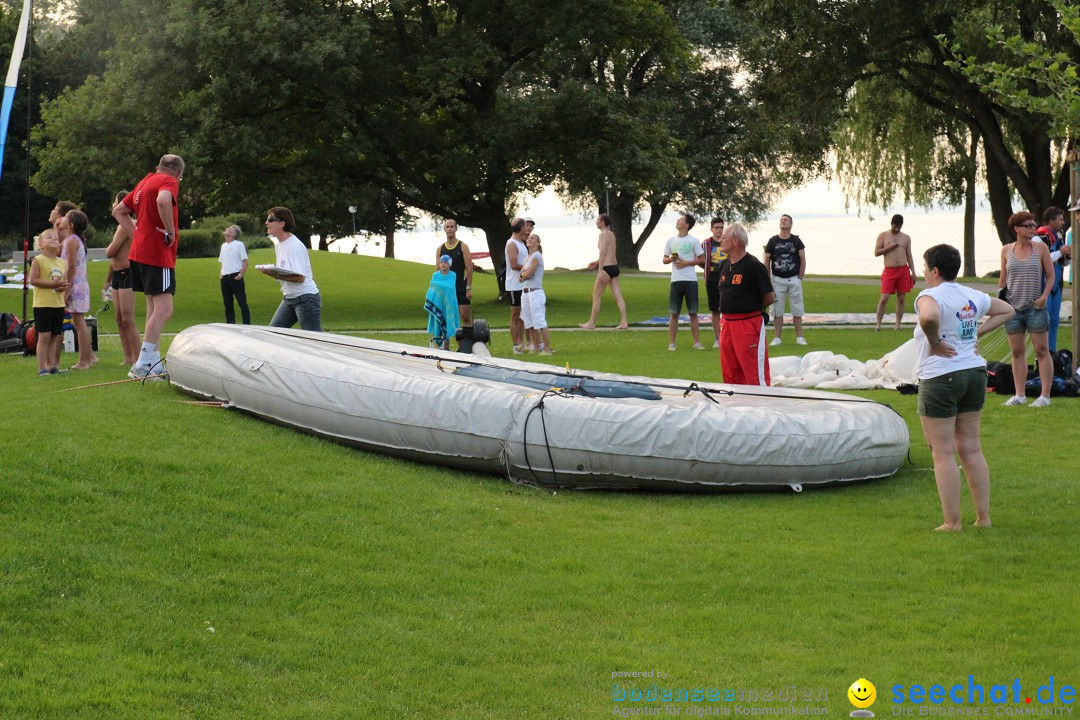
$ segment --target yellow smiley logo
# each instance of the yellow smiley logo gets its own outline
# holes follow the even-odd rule
[[[870,707],[876,701],[876,689],[874,685],[864,678],[860,678],[851,685],[848,690],[848,697],[851,704],[857,708],[862,709]]]

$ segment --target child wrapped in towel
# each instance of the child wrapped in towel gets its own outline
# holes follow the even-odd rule
[[[457,299],[456,274],[450,268],[452,258],[448,255],[441,255],[439,263],[439,269],[433,273],[426,296],[425,309],[429,313],[428,332],[432,338],[431,345],[449,350],[449,341],[457,332],[460,326],[460,317]]]

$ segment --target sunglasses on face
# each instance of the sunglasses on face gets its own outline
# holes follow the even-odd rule
[[[1034,222],[1029,221],[1029,222],[1024,223],[1019,227],[1031,228],[1033,228],[1031,229],[1037,228],[1037,224]]]
[[[284,222],[280,219],[272,216],[267,218],[265,222],[267,223]]]

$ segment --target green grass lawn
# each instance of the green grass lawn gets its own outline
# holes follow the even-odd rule
[[[891,687],[976,682],[986,687],[1020,680],[1026,697],[1054,677],[1056,688],[1080,685],[1080,658],[1075,649],[1078,579],[1075,438],[1080,427],[1076,401],[1057,401],[1045,411],[1005,408],[992,396],[984,414],[983,443],[991,468],[993,529],[943,536],[928,450],[919,429],[914,397],[883,390],[854,393],[890,404],[907,420],[913,438],[909,461],[895,477],[844,487],[793,493],[693,495],[540,491],[504,480],[366,454],[222,409],[195,403],[166,384],[127,383],[116,337],[103,335],[97,368],[39,380],[34,359],[0,355],[5,434],[0,489],[0,718],[601,718],[628,704],[613,702],[613,685],[779,692],[790,686],[828,696],[819,705],[835,717],[851,712],[846,688],[861,676],[877,685],[876,716],[893,715]],[[405,327],[416,333],[378,336],[423,343],[421,301],[431,269],[402,263],[319,253],[314,260],[329,329],[374,331]],[[667,351],[663,331],[571,332],[554,330],[558,364],[643,375],[720,380],[715,352]],[[221,318],[215,261],[182,262],[174,329]],[[809,328],[811,346],[863,360],[878,357],[907,339],[909,332]],[[547,275],[552,325],[577,324],[587,313],[591,274]],[[806,301],[824,311],[868,311],[877,297],[875,287],[810,281]],[[630,275],[624,282],[632,319],[664,313],[667,278]],[[653,703],[661,714],[691,716],[699,710],[793,705],[757,701]],[[278,301],[277,283],[253,274],[249,282],[256,322],[267,322]],[[480,280],[479,316],[506,327],[488,275]],[[657,670],[665,679],[615,678],[612,674]],[[18,292],[1,291],[0,310],[17,308]],[[495,353],[508,355],[506,334],[496,333]],[[614,305],[606,297],[603,321],[614,325]]]

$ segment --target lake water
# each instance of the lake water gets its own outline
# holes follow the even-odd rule
[[[904,231],[911,235],[917,270],[921,270],[921,253],[930,246],[946,242],[962,250],[963,234],[963,210],[924,211],[916,208],[900,208],[870,217],[844,212],[842,200],[834,191],[813,187],[793,193],[778,204],[780,210],[750,229],[750,248],[759,258],[767,240],[778,231],[780,212],[787,212],[793,216],[793,232],[801,237],[806,246],[808,273],[819,275],[881,275],[882,261],[873,254],[877,234],[888,229],[892,212],[901,212],[905,218]],[[546,267],[579,269],[596,259],[597,230],[592,217],[568,214],[557,200],[547,194],[526,201],[521,213],[536,219],[536,231],[542,238]],[[395,241],[396,259],[434,264],[434,251],[444,239],[440,223],[424,217],[413,232],[398,232]],[[988,208],[978,208],[976,215],[976,270],[979,277],[999,268],[1000,246]],[[641,270],[666,272],[662,259],[665,240],[675,234],[676,212],[665,215],[639,254]],[[356,245],[358,254],[377,256],[384,255],[383,237],[340,238],[330,248],[339,252],[351,252]],[[462,227],[458,234],[475,253],[487,251],[487,242],[482,232]],[[708,236],[708,218],[700,220],[691,233],[700,239]],[[490,260],[480,262],[490,269]],[[642,229],[634,226],[635,236]]]
[[[805,242],[808,273],[819,275],[881,275],[882,260],[873,256],[877,234],[888,229],[888,216],[872,220],[852,215],[795,217],[793,231]],[[536,232],[542,237],[546,267],[582,268],[595,259],[598,232],[590,219],[534,217],[537,222]],[[963,214],[958,211],[905,215],[904,229],[911,237],[917,269],[921,270],[921,253],[930,246],[944,242],[963,249]],[[396,259],[434,264],[434,251],[445,238],[441,229],[428,222],[425,228],[395,235],[395,255]],[[979,277],[998,268],[1001,246],[987,212],[976,218],[976,270]],[[674,224],[677,215],[666,216],[638,254],[641,270],[665,272],[668,268],[662,262],[664,242],[675,233]],[[343,238],[333,243],[331,249],[340,252],[351,252],[355,244],[358,254],[377,256],[385,254],[381,237]],[[777,216],[750,228],[750,249],[759,256],[768,239],[779,230]],[[487,242],[482,232],[461,227],[458,235],[475,252],[487,251]],[[708,235],[706,224],[700,222],[691,233],[700,239]],[[479,262],[490,269],[490,260]]]

